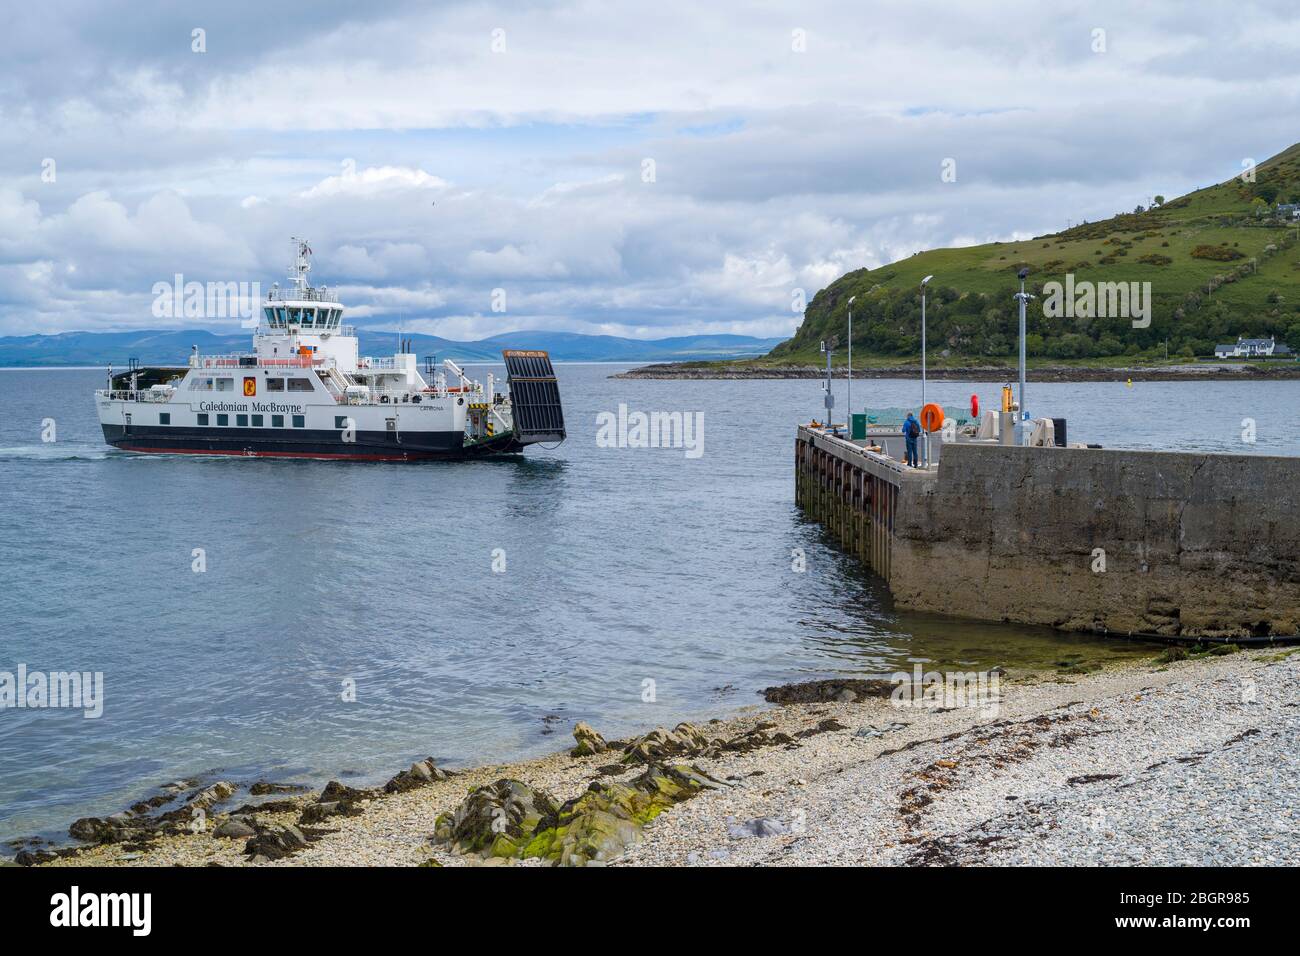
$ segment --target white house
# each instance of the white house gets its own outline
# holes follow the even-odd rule
[[[1215,357],[1220,358],[1271,356],[1289,354],[1291,350],[1284,344],[1278,344],[1273,337],[1266,339],[1260,338],[1252,339],[1240,337],[1236,344],[1219,345],[1215,347]]]

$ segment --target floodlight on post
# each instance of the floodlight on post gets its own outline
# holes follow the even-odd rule
[[[853,367],[852,362],[853,331],[852,308],[856,296],[851,296],[848,301],[848,354],[847,358],[848,364],[846,401],[847,411],[849,416],[850,438],[852,435],[852,412],[851,389]]]
[[[826,374],[824,404],[826,416],[825,426],[828,431],[832,430],[832,424],[834,401],[832,389],[832,358],[833,350],[836,344],[836,337],[821,341],[820,349],[826,354]]]
[[[934,276],[929,274],[920,281],[921,301],[921,406],[923,411],[926,404],[926,385],[927,363],[926,332],[926,288]],[[923,429],[923,457],[924,463],[928,468],[929,462],[929,453],[928,431]]]
[[[1018,406],[1015,428],[1015,441],[1017,445],[1023,444],[1024,430],[1024,422],[1027,417],[1027,410],[1025,396],[1026,368],[1026,303],[1035,296],[1025,292],[1025,281],[1029,273],[1029,268],[1022,268],[1018,273],[1020,284],[1020,290],[1015,296],[1019,304],[1019,383]]]

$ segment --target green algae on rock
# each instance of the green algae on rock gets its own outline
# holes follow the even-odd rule
[[[523,848],[544,820],[555,819],[560,808],[555,798],[518,780],[501,779],[492,784],[475,788],[454,812],[440,814],[435,823],[434,842],[450,844],[456,852],[465,853],[479,852],[491,856],[520,856]]]
[[[458,853],[479,853],[488,858],[544,859],[558,866],[600,865],[620,855],[630,845],[642,839],[642,827],[669,807],[704,791],[728,786],[693,766],[653,764],[631,782],[606,784],[595,780],[581,796],[558,807],[552,797],[517,780],[504,779],[474,790],[454,812],[442,814],[435,823],[434,843],[449,844]]]
[[[574,726],[573,733],[577,746],[571,750],[571,756],[580,757],[602,753],[609,749],[608,743],[595,729],[585,722],[580,721]]]

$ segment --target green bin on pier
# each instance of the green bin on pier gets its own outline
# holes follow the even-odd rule
[[[855,440],[864,440],[867,434],[868,416],[864,413],[851,413],[851,438]]]

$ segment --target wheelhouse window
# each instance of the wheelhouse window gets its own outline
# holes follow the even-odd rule
[[[301,415],[292,415],[292,424],[294,428],[305,428],[305,416]]]
[[[288,391],[310,392],[314,390],[312,383],[309,379],[301,378],[292,378],[288,380]]]
[[[285,306],[275,307],[276,323],[277,327],[284,328],[287,324],[287,315]]]
[[[284,391],[284,378],[269,377],[266,382],[267,391],[279,392]]]
[[[276,325],[274,313],[274,309],[271,307],[264,307],[264,313],[268,326],[274,327]]]
[[[315,310],[308,308],[302,310],[302,326],[305,328],[313,328],[314,322]]]

